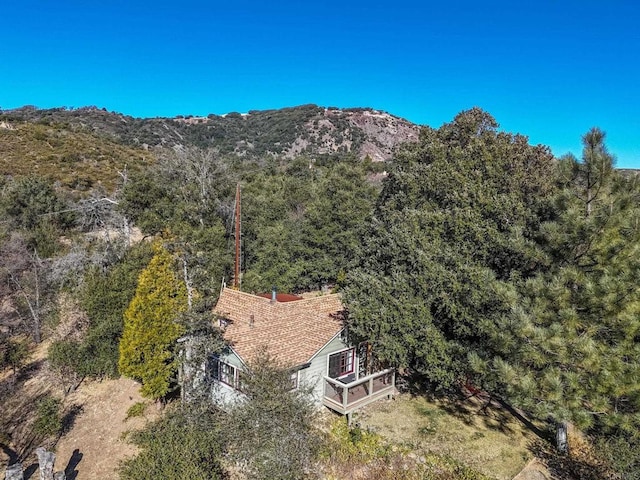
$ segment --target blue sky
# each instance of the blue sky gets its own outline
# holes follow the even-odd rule
[[[640,167],[640,7],[635,1],[550,0],[497,2],[487,1],[335,1],[228,2],[188,0],[179,1],[22,0],[4,3],[0,10],[0,108],[7,109],[29,104],[41,107],[94,105],[138,117],[219,114],[313,103],[324,106],[373,107],[435,128],[450,120],[460,111],[478,105],[493,115],[504,130],[526,134],[532,143],[549,145],[555,154],[581,153],[581,135],[594,125],[606,131],[609,150],[618,158],[618,167]]]

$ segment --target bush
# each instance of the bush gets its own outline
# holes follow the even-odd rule
[[[389,457],[391,450],[389,446],[385,444],[380,436],[374,433],[362,429],[358,427],[350,428],[344,418],[339,418],[331,424],[330,431],[324,454],[325,457],[331,457],[339,461],[347,461],[356,460],[359,462],[368,462],[373,460],[386,459]]]
[[[237,465],[243,468],[247,479],[264,480],[268,479],[295,480],[307,478],[314,466],[320,445],[320,435],[315,425],[316,411],[308,391],[303,384],[297,390],[291,390],[290,372],[278,366],[267,353],[263,352],[249,367],[249,372],[243,376],[243,391],[247,397],[247,401],[236,404],[230,414],[230,424],[227,429],[230,455]]]
[[[214,480],[224,478],[220,461],[222,453],[222,443],[220,439],[220,429],[217,418],[213,412],[200,413],[196,418],[183,411],[173,411],[144,430],[133,434],[132,440],[141,450],[137,456],[124,461],[119,468],[120,478],[124,480],[155,480],[160,479],[183,480]]]
[[[18,340],[11,338],[4,338],[3,336],[0,346],[0,370],[8,366],[12,368],[14,374],[24,363],[29,354],[29,350],[25,340]]]
[[[627,480],[640,480],[640,439],[630,435],[619,432],[619,433],[598,439],[596,445],[597,449],[605,460],[610,468],[618,474],[620,479]]]
[[[63,390],[65,394],[73,389],[78,384],[80,379],[86,375],[84,372],[84,366],[86,362],[85,354],[80,343],[72,340],[60,340],[52,343],[48,350],[47,356],[53,371],[57,376],[60,381]]]
[[[50,396],[46,396],[38,402],[37,406],[36,419],[34,427],[36,432],[41,435],[46,436],[56,435],[61,432],[62,428],[61,405],[61,400]]]
[[[127,420],[131,418],[140,417],[144,415],[147,405],[146,403],[142,402],[136,402],[127,410],[127,414],[126,415],[125,420]]]

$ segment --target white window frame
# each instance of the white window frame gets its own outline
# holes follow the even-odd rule
[[[292,371],[290,374],[290,390],[292,391],[297,389],[299,385],[299,372],[297,369],[296,371]]]
[[[212,357],[213,368],[212,371],[212,377],[217,381],[234,389],[238,389],[238,368],[231,364],[224,361],[218,357]]]
[[[339,351],[329,354],[327,360],[327,376],[334,378],[341,378],[349,375],[355,373],[356,366],[355,357],[355,347],[350,347]],[[339,375],[335,377],[331,377],[331,357],[338,355],[342,355],[346,352],[350,352],[350,359],[346,363],[350,365],[350,370],[343,372],[341,371]]]
[[[235,389],[237,386],[237,371],[236,367],[228,363],[219,360],[219,381],[224,384],[229,386]]]

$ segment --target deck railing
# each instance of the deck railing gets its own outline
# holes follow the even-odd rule
[[[374,373],[348,383],[344,383],[337,379],[333,379],[329,377],[324,376],[324,397],[323,401],[324,405],[342,414],[349,414],[354,410],[378,399],[384,396],[391,396],[395,388],[395,369],[387,369],[382,371]]]

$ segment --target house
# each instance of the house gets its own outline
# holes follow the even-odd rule
[[[339,413],[350,416],[354,410],[382,397],[391,397],[395,388],[395,371],[391,369],[380,369],[374,371],[369,344],[354,346],[347,342],[343,321],[344,310],[339,294],[330,294],[308,298],[272,293],[271,296],[259,296],[224,287],[214,310],[228,347],[224,351],[212,358],[209,364],[210,373],[218,387],[214,389],[215,400],[220,403],[237,401],[242,395],[239,389],[242,373],[254,357],[265,349],[277,360],[291,369],[291,384],[293,389],[303,384],[313,387],[313,398],[318,407],[325,406]]]

